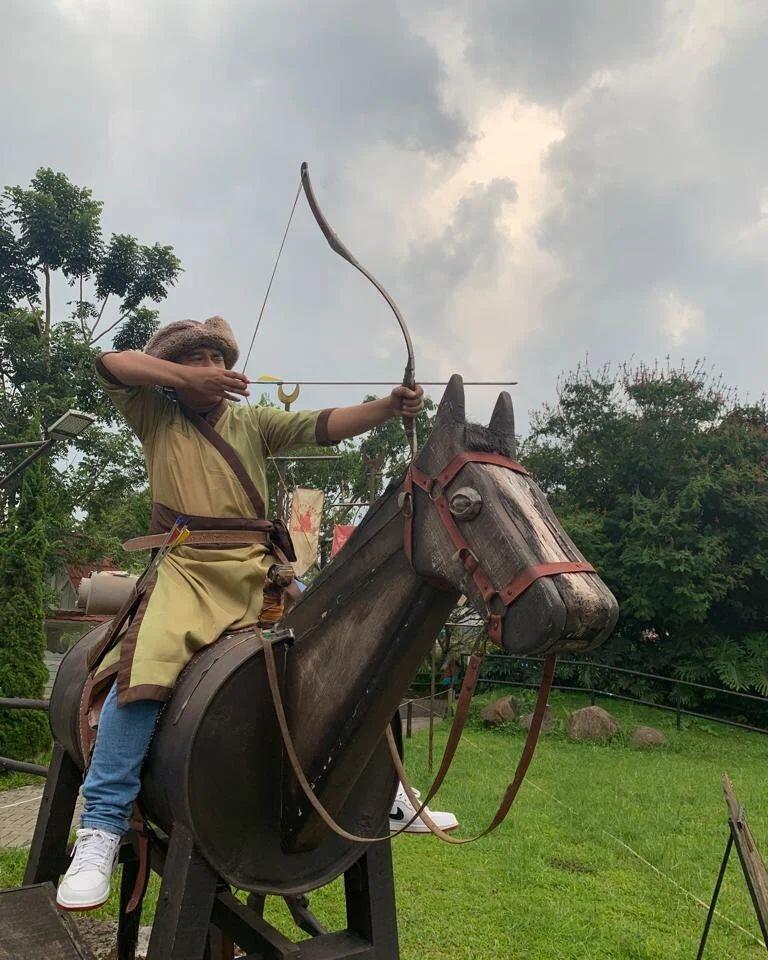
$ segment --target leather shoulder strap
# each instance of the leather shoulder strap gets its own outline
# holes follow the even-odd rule
[[[180,407],[185,416],[190,422],[219,453],[231,468],[253,507],[258,518],[266,518],[266,511],[264,501],[236,451],[215,429],[207,420],[185,405],[180,403]]]

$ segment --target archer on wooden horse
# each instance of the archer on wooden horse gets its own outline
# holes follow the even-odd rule
[[[413,418],[422,407],[422,388],[397,387],[388,398],[347,408],[295,413],[235,403],[247,396],[247,377],[232,370],[239,352],[228,323],[216,317],[204,322],[184,321],[168,325],[156,333],[143,352],[104,353],[96,363],[100,382],[141,441],[148,469],[153,505],[151,537],[139,539],[132,548],[163,548],[180,514],[192,532],[187,540],[149,568],[135,596],[90,655],[94,672],[85,697],[110,689],[100,716],[98,736],[84,787],[85,806],[73,861],[57,892],[59,905],[68,909],[91,909],[105,901],[118,847],[140,787],[140,771],[162,702],[167,700],[178,674],[194,653],[224,634],[270,618],[264,599],[270,595],[270,572],[292,551],[283,527],[266,519],[266,457],[289,448],[314,443],[327,444],[358,435],[398,414]],[[158,386],[175,390],[175,399],[158,390]]]
[[[432,434],[407,472],[377,499],[352,537],[282,621],[296,635],[294,645],[273,650],[255,630],[232,633],[197,653],[176,684],[156,730],[143,776],[142,803],[145,814],[170,837],[171,850],[179,827],[217,876],[233,886],[259,894],[291,895],[317,888],[339,876],[361,856],[362,844],[386,836],[387,813],[400,776],[399,759],[392,763],[385,733],[400,701],[461,594],[466,595],[488,622],[490,635],[508,652],[536,655],[592,649],[608,636],[618,614],[615,599],[562,529],[536,484],[514,457],[514,426],[510,398],[502,393],[487,428],[465,422],[462,379],[453,376],[439,407]],[[51,722],[56,739],[81,767],[84,753],[77,725],[89,651],[102,645],[103,627],[81,639],[63,660],[51,698]],[[532,734],[492,824],[497,825],[509,809],[531,756],[537,725],[532,723]],[[460,732],[460,723],[451,731],[445,756],[426,802],[444,777]],[[479,660],[473,657],[456,715],[463,716]],[[545,685],[537,717],[546,704]]]

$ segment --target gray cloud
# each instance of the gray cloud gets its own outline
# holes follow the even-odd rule
[[[491,78],[504,89],[517,91],[539,102],[559,104],[598,71],[652,54],[659,40],[663,6],[662,0],[644,0],[640,3],[592,0],[472,0],[466,9],[467,56],[475,70],[481,75]]]
[[[403,266],[403,281],[412,292],[413,299],[419,306],[419,316],[436,317],[444,315],[447,301],[457,287],[478,273],[492,277],[503,265],[500,261],[506,250],[506,239],[500,227],[499,221],[506,205],[517,201],[517,188],[511,180],[496,179],[485,185],[477,185],[461,199],[450,222],[439,236],[413,245]]]
[[[202,2],[156,4],[146,0],[11,0],[4,6],[0,88],[2,183],[25,183],[40,164],[62,169],[105,201],[105,227],[176,245],[187,272],[162,309],[163,320],[222,312],[248,342],[305,158],[309,160],[321,205],[346,244],[392,289],[422,346],[419,373],[431,379],[456,369],[474,377],[518,375],[518,409],[551,398],[556,376],[589,354],[596,360],[705,354],[745,391],[759,392],[768,355],[764,314],[768,251],[768,142],[760,99],[768,83],[766,12],[746,0],[729,4],[576,0],[466,0],[413,7],[372,2]],[[372,379],[399,375],[401,349],[390,313],[369,285],[328,250],[302,200],[299,204],[249,372]],[[546,153],[520,168],[518,136],[534,136],[540,119],[560,131]],[[319,405],[356,398],[306,390],[302,400]],[[524,110],[533,111],[521,128],[512,121]]]

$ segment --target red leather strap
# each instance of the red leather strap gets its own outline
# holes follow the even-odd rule
[[[525,476],[529,476],[528,471],[518,462],[500,454],[475,451],[463,451],[453,458],[445,468],[434,478],[442,487],[446,486],[467,463],[480,463],[500,466]]]
[[[592,565],[585,562],[553,562],[534,565],[527,568],[498,593],[507,608],[516,601],[533,583],[542,578],[556,576],[562,574],[589,573],[597,573]]]
[[[525,569],[502,588],[497,589],[473,552],[451,513],[449,500],[444,491],[446,487],[467,463],[480,463],[501,466],[525,476],[530,475],[518,462],[502,455],[477,451],[462,451],[435,477],[431,477],[412,463],[407,471],[404,483],[404,495],[407,501],[404,511],[404,552],[413,566],[413,521],[415,506],[414,485],[429,495],[465,569],[472,577],[488,608],[487,627],[491,640],[501,647],[503,622],[507,609],[534,583],[541,578],[567,574],[596,572],[589,563],[572,561],[535,564]],[[504,613],[491,609],[491,603],[496,598],[504,606]]]

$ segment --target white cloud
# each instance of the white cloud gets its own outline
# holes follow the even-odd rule
[[[652,301],[652,307],[653,313],[658,319],[659,324],[669,343],[676,348],[681,346],[685,341],[690,331],[702,321],[702,312],[691,302],[684,299],[676,292],[672,290],[658,292]]]

